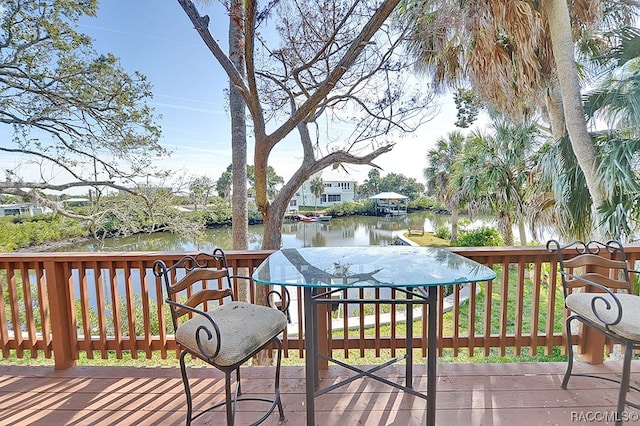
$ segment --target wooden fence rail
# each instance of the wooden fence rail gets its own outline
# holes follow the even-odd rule
[[[126,352],[133,358],[143,357],[150,358],[153,352],[159,352],[162,358],[175,357],[179,351],[169,328],[168,313],[163,303],[163,288],[150,269],[156,258],[171,264],[185,253],[149,252],[122,253],[23,253],[0,254],[0,347],[3,357],[54,357],[56,369],[68,369],[83,352],[87,358],[114,356],[121,359]],[[455,286],[446,298],[441,293],[438,326],[440,355],[453,357],[550,353],[563,345],[562,328],[565,315],[554,255],[548,253],[544,247],[492,247],[488,248],[452,248],[458,253],[495,269],[498,277],[493,281],[474,283],[465,289]],[[403,307],[396,305],[382,306],[337,304],[326,311],[326,330],[319,330],[320,335],[327,335],[325,348],[343,353],[345,357],[380,357],[404,350],[404,335],[400,327],[384,327],[404,320]],[[270,251],[231,251],[226,254],[231,267],[248,275],[269,255]],[[302,321],[293,321],[283,339],[286,357],[304,357]],[[416,322],[413,346],[426,353],[426,323]],[[246,293],[247,300],[256,302],[256,285],[252,282],[235,281],[236,293]],[[292,293],[291,318],[302,318],[301,290]],[[640,255],[640,246],[626,246],[632,266]]]

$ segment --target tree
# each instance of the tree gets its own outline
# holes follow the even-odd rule
[[[232,156],[232,165],[234,171],[232,175],[232,206],[234,214],[232,220],[233,248],[237,250],[248,250],[248,219],[247,196],[247,152],[246,129],[246,106],[241,94],[236,86],[230,80],[229,85],[229,108],[231,120]],[[237,71],[244,77],[244,55],[242,47],[242,37],[244,33],[244,13],[241,0],[231,0],[229,14],[229,59]]]
[[[278,175],[275,170],[272,166],[267,166],[267,197],[271,199],[275,198],[278,192],[279,187],[284,184],[284,178]],[[248,195],[255,197],[255,186],[254,181],[255,177],[254,166],[249,164],[247,167],[247,177],[249,188],[247,192]]]
[[[380,192],[379,189],[379,183],[381,178],[379,169],[373,168],[368,172],[368,177],[363,184],[358,187],[357,191],[361,196],[366,197],[372,196]]]
[[[640,73],[638,65],[640,61],[640,30],[636,28],[624,28],[610,32],[606,36],[619,41],[611,49],[593,60],[608,68],[597,85],[584,96],[585,111],[590,120],[599,122],[601,130],[590,133],[600,159],[600,167],[599,174],[607,201],[601,211],[605,228],[611,238],[623,241],[637,238],[638,222],[640,215],[640,179],[637,172],[637,160],[640,149]],[[563,182],[573,177],[572,162],[561,163],[555,162],[551,154],[544,159],[549,163],[547,169],[553,168],[559,181],[554,186],[558,194],[554,210],[561,211],[568,210],[573,217],[580,199],[576,197],[569,199],[561,191]],[[580,216],[573,221],[579,223]],[[550,182],[554,182],[553,178],[547,178]]]
[[[436,141],[436,146],[427,152],[427,159],[429,166],[424,169],[424,176],[427,182],[427,191],[438,199],[451,214],[451,239],[454,240],[458,238],[458,214],[461,201],[461,195],[458,187],[455,186],[452,177],[452,171],[455,165],[461,158],[463,151],[465,140],[465,136],[459,131],[449,132],[446,139],[442,137]]]
[[[514,245],[512,226],[516,223],[520,224],[520,245],[526,245],[526,236],[524,223],[527,209],[527,197],[526,188],[531,166],[530,158],[537,146],[538,130],[532,125],[514,124],[507,121],[499,120],[494,122],[494,134],[489,134],[474,130],[467,140],[462,157],[456,160],[454,166],[455,186],[467,203],[495,216],[498,222],[498,227],[503,236],[506,245]]]
[[[23,162],[18,168],[4,170],[6,179],[0,183],[0,192],[30,199],[71,217],[81,218],[95,224],[102,212],[84,215],[67,210],[48,194],[73,188],[89,188],[100,197],[107,187],[141,196],[147,209],[153,208],[142,183],[152,176],[164,176],[152,167],[151,160],[167,153],[158,144],[160,130],[155,126],[152,111],[145,103],[151,97],[150,86],[143,75],[136,73],[128,75],[114,55],[95,53],[90,38],[75,31],[74,27],[82,15],[95,16],[96,1],[40,0],[6,0],[0,8],[0,125],[13,127],[13,138],[0,142],[0,152],[10,155],[19,155]]]
[[[314,208],[317,209],[317,201],[320,196],[324,191],[325,187],[324,183],[321,177],[317,176],[317,177],[313,178],[310,183],[310,189],[313,194],[314,194],[315,200]]]
[[[480,100],[473,90],[468,89],[458,88],[454,95],[454,100],[457,111],[457,119],[455,123],[455,127],[466,128],[473,124],[477,118],[481,108],[482,108],[482,104]]]
[[[538,111],[548,120],[552,134],[557,139],[569,135],[573,152],[584,175],[593,207],[592,223],[597,226],[597,211],[604,206],[606,198],[597,173],[599,161],[592,141],[588,133],[581,102],[580,87],[574,53],[574,34],[579,45],[597,48],[598,42],[594,37],[595,30],[602,26],[619,26],[631,21],[637,10],[637,5],[624,1],[608,1],[574,2],[571,16],[566,0],[547,0],[540,2],[517,2],[505,0],[461,2],[453,1],[431,2],[406,0],[402,9],[404,17],[414,23],[414,38],[410,48],[422,59],[423,66],[431,71],[436,85],[450,84],[455,86],[467,82],[486,103],[517,121],[530,120]]]
[[[234,191],[232,190],[234,184],[232,180],[233,170],[233,165],[230,164],[217,182],[217,189],[220,196],[226,198],[229,198],[221,194],[230,194]],[[267,173],[267,194],[270,199],[272,199],[277,195],[278,187],[284,183],[284,179],[276,173],[273,167],[269,166]],[[246,172],[247,182],[244,187],[246,192],[245,197],[255,197],[254,170],[254,165],[246,165]]]
[[[389,173],[380,180],[379,187],[380,192],[397,192],[408,197],[413,200],[423,193],[425,189],[424,185],[420,183],[414,178],[410,178],[403,175],[404,174]]]
[[[232,165],[229,165],[226,170],[222,173],[220,177],[216,182],[216,189],[218,196],[224,199],[228,199],[231,194],[232,188]]]
[[[215,184],[212,179],[206,176],[199,176],[192,179],[189,185],[189,198],[194,205],[194,210],[198,210],[198,206],[206,207],[209,201],[213,194],[212,193],[215,187]]]
[[[565,125],[573,150],[583,174],[593,204],[591,221],[594,225],[597,237],[603,237],[603,231],[598,229],[600,220],[598,210],[603,209],[607,200],[598,174],[599,162],[594,145],[588,131],[582,102],[580,84],[574,57],[574,46],[571,29],[571,20],[566,0],[546,0],[544,4],[548,19],[548,25],[558,82],[561,94]]]
[[[599,174],[607,201],[601,211],[604,228],[610,237],[623,241],[635,238],[640,213],[638,204],[640,183],[636,169],[638,151],[640,147],[638,141],[638,100],[640,96],[638,72],[638,64],[640,31],[635,28],[622,28],[603,33],[603,37],[617,41],[609,50],[591,58],[596,64],[595,68],[600,82],[584,96],[584,108],[587,116],[597,130],[590,133],[600,160]],[[585,181],[567,138],[561,138],[555,143],[546,143],[535,159],[530,183],[536,187],[537,197],[533,200],[537,207],[531,211],[535,214],[531,222],[555,225],[563,238],[569,240],[586,240],[593,237],[591,228],[585,226],[589,221],[590,210],[589,197]]]
[[[206,45],[225,71],[245,101],[253,124],[256,204],[264,220],[265,229],[263,249],[277,249],[280,245],[282,221],[289,202],[295,192],[309,176],[327,167],[339,167],[343,163],[376,165],[372,161],[394,147],[389,136],[395,132],[403,133],[415,130],[430,114],[431,93],[422,96],[408,77],[409,64],[399,50],[406,33],[403,29],[384,24],[400,0],[360,1],[355,2],[304,0],[268,3],[270,7],[278,6],[280,20],[276,27],[281,45],[276,48],[268,48],[266,38],[258,37],[257,29],[272,10],[259,11],[255,0],[244,2],[244,32],[242,42],[244,48],[245,76],[240,73],[209,31],[209,17],[201,16],[191,0],[178,0]],[[273,201],[267,198],[267,175],[269,156],[275,146],[295,130],[299,133],[302,155],[301,164]],[[322,120],[349,119],[350,137],[323,136],[319,133],[313,139],[311,129],[321,130]],[[322,147],[319,142],[322,138],[326,141],[345,141],[341,147]],[[273,61],[259,69],[259,57],[267,57]],[[325,131],[335,127],[327,125]],[[386,30],[376,36],[380,29]]]

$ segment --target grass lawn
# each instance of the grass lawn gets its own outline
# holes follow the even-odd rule
[[[426,232],[422,235],[410,234],[406,232],[402,235],[406,238],[421,246],[427,246],[436,247],[449,246],[449,241],[444,239],[439,238],[430,232]]]

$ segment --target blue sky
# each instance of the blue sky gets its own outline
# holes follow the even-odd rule
[[[82,19],[79,30],[93,37],[95,49],[99,52],[110,52],[121,58],[121,63],[129,72],[138,71],[146,75],[153,86],[154,97],[149,103],[161,117],[158,121],[162,129],[161,143],[165,148],[174,151],[170,159],[172,169],[184,169],[191,173],[217,178],[231,162],[229,120],[225,107],[225,98],[223,90],[227,87],[227,81],[222,70],[204,45],[177,1],[165,0],[101,0],[97,18]],[[226,23],[223,16],[215,18],[212,13],[212,28],[217,25],[226,45]],[[222,13],[222,9],[213,2],[210,9]]]
[[[229,117],[225,107],[226,99],[224,91],[228,86],[227,76],[199,37],[177,0],[101,0],[97,18],[83,18],[80,22],[79,31],[93,37],[95,50],[100,53],[110,52],[121,58],[122,65],[128,72],[139,71],[147,76],[153,87],[154,96],[150,104],[161,117],[158,122],[162,129],[161,145],[174,152],[163,167],[193,175],[206,175],[216,180],[231,162]],[[423,170],[426,166],[426,153],[436,139],[454,129],[455,109],[449,98],[436,118],[423,126],[421,130],[398,141],[393,151],[380,157],[376,163],[382,167],[382,175],[392,172],[403,174],[423,182]],[[293,136],[277,146],[270,158],[270,164],[287,180],[300,163],[301,149]],[[201,13],[211,15],[210,27],[223,48],[227,49],[227,30],[228,20],[224,10],[217,0],[210,0],[206,7],[199,5]],[[370,166],[351,166],[347,168],[356,180],[362,182],[370,170]],[[253,163],[253,141],[249,140],[248,162]]]

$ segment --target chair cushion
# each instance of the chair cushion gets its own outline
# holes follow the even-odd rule
[[[565,302],[568,309],[577,314],[597,324],[602,324],[593,311],[591,304],[592,299],[596,296],[602,297],[609,301],[611,305],[611,309],[606,309],[604,301],[596,301],[596,308],[601,318],[607,322],[611,322],[615,320],[618,314],[618,308],[610,294],[603,293],[573,293],[568,295]],[[623,337],[630,340],[640,340],[640,297],[632,294],[618,293],[616,295],[622,306],[622,317],[618,324],[609,326],[610,330]]]
[[[283,313],[273,308],[243,302],[234,301],[222,305],[208,312],[217,324],[220,330],[221,348],[216,358],[210,358],[203,354],[198,347],[196,336],[198,327],[203,326],[212,331],[212,338],[208,340],[205,331],[200,332],[202,345],[209,354],[213,354],[217,346],[217,341],[215,333],[210,321],[202,315],[196,315],[178,327],[175,334],[177,343],[204,359],[221,366],[230,366],[240,362],[250,354],[259,349],[284,330],[286,326],[286,318]]]

